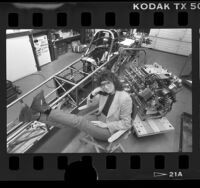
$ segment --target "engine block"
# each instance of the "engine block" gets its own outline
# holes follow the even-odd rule
[[[152,65],[145,65],[138,67],[134,66],[133,64],[124,70],[120,80],[124,88],[124,90],[135,96],[136,105],[138,106],[138,113],[142,120],[149,118],[157,118],[165,116],[169,112],[171,111],[173,103],[177,102],[176,101],[176,93],[181,90],[182,86],[182,80],[165,69],[160,65],[156,63]]]

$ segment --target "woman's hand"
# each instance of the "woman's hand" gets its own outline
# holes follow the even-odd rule
[[[87,105],[90,105],[99,103],[99,98],[97,97],[95,97],[101,90],[102,92],[102,88],[100,87],[95,88],[88,96],[87,99]],[[93,99],[95,98],[95,100]]]
[[[97,95],[101,90],[102,92],[102,88],[100,87],[95,88],[92,92],[92,95],[94,96]]]
[[[102,128],[107,128],[107,124],[100,121],[91,121],[94,125]]]

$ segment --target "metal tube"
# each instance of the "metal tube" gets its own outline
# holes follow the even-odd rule
[[[106,62],[99,67],[95,70],[89,75],[87,76],[76,85],[74,86],[69,90],[62,96],[52,103],[51,106],[55,105],[58,101],[62,99],[77,87],[80,85],[89,78],[103,67],[108,63],[108,61]]]
[[[14,131],[13,135],[11,135],[7,141],[7,143],[10,143],[17,135],[18,137],[18,133],[20,133],[29,126],[32,122],[30,122],[26,124],[20,128],[15,132]],[[8,135],[7,134],[7,136],[8,136]]]
[[[56,78],[63,81],[73,85],[77,85],[74,83],[64,79],[57,76],[54,77]]]
[[[97,33],[102,32],[102,31],[110,33],[112,37],[112,45],[114,40],[115,39],[113,33],[109,30],[102,29],[96,32],[95,33],[91,41],[87,50],[84,55],[84,56],[87,55],[88,52],[92,44],[93,40]]]
[[[55,80],[58,84],[58,86],[59,84],[61,88],[66,92],[65,87],[64,89],[63,84],[60,84],[56,78]]]
[[[68,67],[71,69],[75,71],[79,71],[81,73],[89,75],[89,73],[84,72],[80,70],[76,69],[72,67]]]
[[[35,135],[31,137],[27,138],[23,140],[17,141],[19,142],[14,143],[15,146],[22,143],[30,140],[34,138],[39,137],[39,136],[44,134],[44,132],[41,133],[37,134],[39,135]]]
[[[16,130],[19,126],[23,124],[24,123],[20,122],[18,124],[13,127],[8,131],[7,130],[7,135],[11,133]],[[13,121],[13,123],[17,120],[19,119],[17,119]],[[7,127],[9,126],[8,124]]]
[[[48,97],[52,94],[57,90],[63,86],[65,84],[61,85],[48,94],[44,97],[47,98]]]

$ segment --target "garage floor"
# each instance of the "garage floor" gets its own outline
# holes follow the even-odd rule
[[[134,135],[130,135],[127,139],[122,142],[123,148],[124,146],[126,152],[178,152],[179,145],[180,129],[180,117],[183,111],[192,114],[192,91],[184,87],[177,95],[177,101],[174,105],[172,111],[166,116],[175,129],[174,131],[168,133],[139,138]],[[70,127],[69,127],[65,129],[59,129],[55,134],[50,137],[38,148],[33,152],[40,153],[65,153],[94,152],[93,148],[88,145],[84,145],[79,142],[79,140],[84,134]],[[42,67],[42,69],[39,73],[45,77],[40,76],[36,74],[26,77],[15,82],[14,84],[20,87],[23,92],[22,95],[41,83],[46,78],[48,78],[53,74],[57,72],[81,56],[82,55],[70,52],[61,56],[56,60]],[[149,49],[147,55],[147,63],[151,64],[155,62],[162,65],[175,74],[179,75],[184,64],[187,59],[186,57],[152,50]],[[17,110],[10,116],[12,117],[18,115],[19,110]],[[188,74],[189,68],[191,71],[191,67],[188,67],[184,73],[184,74]],[[29,103],[32,101],[31,98]]]

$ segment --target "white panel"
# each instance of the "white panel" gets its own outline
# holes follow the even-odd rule
[[[156,45],[155,44],[155,49],[167,52],[176,53],[178,47],[178,43],[177,41],[169,40],[165,39],[157,38]]]
[[[191,29],[159,29],[159,31],[154,29],[151,29],[151,33],[155,36],[150,36],[151,41],[152,39],[152,44],[148,46],[143,46],[146,47],[147,47],[162,51],[167,52],[188,56],[192,52],[191,41],[192,40],[191,33]]]
[[[31,74],[37,71],[36,66],[36,65],[32,49],[29,39],[29,36],[24,36],[20,37],[12,38],[6,40],[6,64],[7,80],[14,81],[23,77]]]
[[[168,39],[181,40],[183,37],[186,31],[186,29],[160,29],[160,31],[158,35],[158,37]]]
[[[179,46],[176,53],[182,55],[186,55],[187,56],[191,54],[192,50],[191,43],[180,42],[179,45]]]
[[[188,42],[192,42],[192,36],[191,29],[186,29],[186,31],[182,39],[182,41]]]

